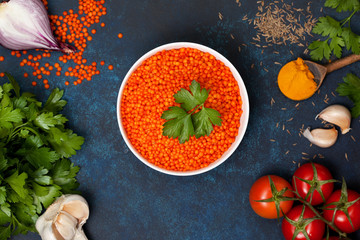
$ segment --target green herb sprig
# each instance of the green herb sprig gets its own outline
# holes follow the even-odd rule
[[[344,82],[340,84],[336,90],[338,92],[340,96],[347,96],[354,104],[353,108],[351,109],[352,117],[356,118],[360,116],[360,78],[353,74],[349,73],[345,78],[344,76]]]
[[[64,124],[68,121],[66,117],[59,113],[67,103],[61,99],[64,93],[58,89],[53,90],[44,106],[30,93],[20,93],[20,87],[12,76],[6,74],[10,82],[0,86],[0,239],[6,239],[13,235],[30,231],[36,232],[35,223],[39,215],[46,208],[58,197],[66,193],[74,193],[79,184],[75,178],[79,168],[73,165],[68,158],[75,154],[84,142],[84,138],[77,135],[71,130],[66,128]]]
[[[344,46],[346,49],[351,51],[355,54],[360,54],[360,36],[354,33],[351,29],[351,19],[356,13],[360,11],[360,4],[359,0],[326,0],[325,7],[329,7],[334,9],[338,12],[350,11],[351,13],[348,17],[340,21],[338,21],[333,18],[329,16],[320,17],[318,22],[313,29],[313,33],[318,34],[326,38],[325,40],[318,40],[311,43],[308,48],[311,50],[310,53],[312,59],[320,61],[324,59],[330,60],[331,54],[336,56],[337,58],[341,58]]]
[[[178,137],[179,143],[184,143],[189,140],[191,136],[195,135],[196,139],[209,134],[213,131],[213,125],[221,126],[222,121],[219,112],[213,109],[204,107],[204,104],[208,97],[210,90],[202,89],[200,85],[197,81],[193,80],[190,86],[190,92],[183,88],[174,95],[175,100],[177,103],[181,103],[181,107],[173,106],[168,108],[169,110],[164,111],[161,118],[167,120],[163,126],[163,135],[174,139]]]

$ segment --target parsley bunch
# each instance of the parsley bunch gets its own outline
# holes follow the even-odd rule
[[[332,53],[339,59],[342,55],[343,47],[346,47],[347,50],[351,50],[355,54],[360,54],[360,36],[354,33],[351,29],[350,23],[351,19],[356,13],[360,11],[360,4],[359,0],[326,0],[325,7],[329,7],[334,9],[338,12],[352,11],[352,13],[346,18],[340,21],[338,21],[331,17],[330,16],[320,17],[318,22],[313,29],[314,33],[321,35],[327,39],[323,40],[324,41],[318,40],[311,43],[308,48],[311,50],[310,55],[313,60],[323,60],[324,58],[329,60]]]
[[[352,115],[355,119],[356,118],[360,116],[360,78],[353,74],[349,73],[344,79],[344,82],[340,84],[336,90],[338,92],[340,96],[347,96],[354,104],[354,106],[351,110]]]
[[[164,124],[163,135],[174,139],[178,137],[179,142],[183,143],[189,140],[190,137],[195,135],[196,139],[209,134],[213,131],[213,125],[221,126],[220,112],[210,108],[205,108],[204,104],[208,97],[210,90],[206,90],[205,88],[201,89],[200,84],[194,80],[193,80],[190,86],[191,93],[187,90],[183,88],[174,95],[175,100],[177,103],[181,103],[181,107],[174,106],[163,112],[161,118],[167,120]]]
[[[30,231],[36,232],[35,223],[39,214],[53,202],[55,198],[65,193],[72,193],[78,186],[75,177],[80,168],[73,165],[68,158],[75,154],[85,140],[63,125],[68,121],[65,116],[59,113],[67,103],[61,99],[64,92],[55,88],[44,105],[36,99],[32,93],[20,93],[20,89],[13,77],[7,74],[10,83],[6,83],[0,87],[0,239],[6,239],[13,235]]]

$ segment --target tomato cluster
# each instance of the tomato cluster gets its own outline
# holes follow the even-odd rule
[[[307,163],[298,168],[295,172],[292,178],[292,184],[279,176],[271,175],[264,176],[258,179],[253,185],[250,190],[249,199],[251,207],[259,216],[270,219],[284,217],[282,221],[282,231],[286,240],[318,240],[327,239],[332,240],[346,238],[348,233],[354,232],[360,229],[360,194],[355,191],[348,189],[344,180],[343,180],[341,189],[334,191],[334,183],[339,181],[334,180],[331,173],[325,166],[315,163]],[[324,237],[326,225],[339,234],[339,237]]]

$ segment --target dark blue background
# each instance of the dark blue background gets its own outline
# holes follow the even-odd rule
[[[321,154],[326,158],[315,160],[329,167],[335,178],[345,177],[349,187],[360,191],[359,177],[360,163],[360,119],[353,119],[351,132],[339,138],[336,144],[327,150],[310,145],[306,139],[298,135],[301,126],[322,127],[321,122],[313,119],[327,104],[323,102],[326,94],[330,97],[330,104],[340,103],[351,108],[351,102],[344,97],[335,97],[331,95],[347,73],[352,72],[360,76],[359,62],[336,72],[329,74],[321,88],[321,92],[308,100],[300,102],[299,109],[294,108],[297,103],[284,97],[278,89],[276,79],[281,66],[273,62],[284,64],[300,56],[309,59],[303,52],[306,48],[295,45],[276,46],[263,52],[250,43],[256,35],[254,27],[241,19],[246,15],[253,19],[257,11],[257,3],[253,0],[241,0],[240,8],[235,0],[179,0],[175,1],[155,0],[138,0],[126,1],[106,0],[107,15],[100,19],[107,24],[105,28],[96,25],[97,32],[84,54],[88,61],[104,61],[115,66],[112,72],[100,66],[101,75],[94,77],[92,81],[76,86],[64,86],[65,78],[53,75],[49,79],[51,90],[45,90],[40,84],[36,87],[31,87],[32,76],[27,79],[22,78],[24,72],[31,72],[31,68],[19,67],[19,59],[10,55],[10,51],[0,47],[0,53],[6,60],[0,63],[0,72],[7,71],[15,76],[23,90],[35,92],[43,102],[54,87],[64,88],[68,104],[63,113],[69,118],[69,127],[86,139],[82,149],[71,160],[81,167],[78,177],[80,189],[90,205],[91,215],[85,226],[85,231],[89,239],[277,239],[283,239],[279,222],[275,220],[266,220],[256,215],[249,206],[248,193],[254,181],[265,174],[277,174],[289,180],[298,163],[304,163],[302,151],[310,155]],[[251,111],[249,125],[244,139],[234,154],[224,163],[212,171],[193,177],[175,177],[156,172],[143,164],[129,151],[122,138],[118,127],[116,115],[116,101],[122,79],[135,61],[148,51],[160,45],[177,41],[186,41],[199,43],[215,49],[229,59],[240,73],[248,90]],[[77,1],[49,1],[49,12],[59,14],[70,8],[77,9]],[[328,9],[320,10],[325,1],[313,1],[311,9],[315,17],[319,17],[326,13],[334,15],[334,11]],[[360,34],[359,13],[352,22],[354,30]],[[41,239],[36,233],[12,238],[15,239]],[[294,1],[294,7],[307,8],[308,1]],[[53,53],[49,62],[54,63],[62,53]],[[306,44],[317,38],[307,36]],[[281,129],[283,123],[292,135]],[[117,36],[119,32],[125,34],[121,40]],[[352,237],[359,240],[360,233]],[[224,18],[219,20],[219,11]],[[351,135],[355,137],[356,143],[351,139]],[[271,106],[272,97],[276,102]],[[349,160],[344,159],[347,152]],[[279,50],[279,55],[272,53]],[[269,139],[276,139],[275,144]],[[275,127],[279,121],[280,127]],[[293,121],[287,122],[291,117]]]

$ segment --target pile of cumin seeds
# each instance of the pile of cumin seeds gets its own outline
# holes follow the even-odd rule
[[[263,48],[269,47],[275,45],[279,45],[296,44],[301,47],[304,47],[306,43],[306,36],[312,36],[311,32],[317,21],[313,16],[310,10],[310,6],[311,2],[309,2],[306,9],[295,8],[293,3],[291,4],[284,3],[283,0],[279,1],[274,1],[265,6],[264,0],[258,1],[258,11],[254,19],[247,19],[247,15],[243,20],[245,19],[257,29],[257,35],[252,39],[256,42],[250,42],[258,47]]]

